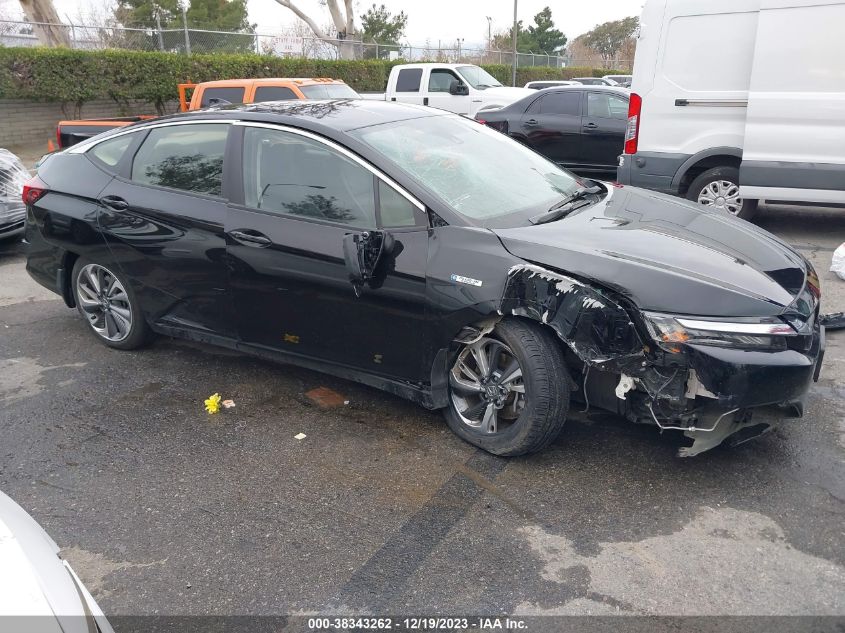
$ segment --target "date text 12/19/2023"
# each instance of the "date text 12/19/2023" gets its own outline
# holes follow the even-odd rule
[[[357,630],[376,631],[401,630],[438,631],[499,630],[514,630],[527,631],[527,624],[523,619],[504,617],[385,617],[364,616],[360,617],[314,617],[308,619],[308,629],[314,631],[330,630],[351,631]]]

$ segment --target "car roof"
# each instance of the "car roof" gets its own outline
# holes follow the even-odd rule
[[[629,97],[631,92],[630,89],[620,86],[598,85],[592,85],[579,84],[575,85],[564,85],[551,87],[538,91],[540,93],[547,93],[557,91],[580,91],[601,92],[605,92],[622,95],[622,96]]]
[[[206,119],[229,119],[259,121],[292,125],[315,130],[332,130],[343,132],[359,128],[417,118],[448,115],[456,116],[449,112],[412,104],[360,99],[332,99],[328,100],[290,100],[219,106],[162,117],[146,123],[171,122],[175,120]]]
[[[247,78],[245,79],[231,79],[202,82],[198,85],[204,88],[227,87],[239,87],[253,85],[274,85],[295,84],[299,86],[330,84],[346,84],[342,80],[327,78]]]

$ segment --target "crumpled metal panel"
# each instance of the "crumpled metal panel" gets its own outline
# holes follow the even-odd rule
[[[515,265],[509,270],[499,313],[530,318],[549,325],[585,364],[603,370],[636,375],[642,373],[645,356],[642,343],[633,324],[625,310],[611,298],[599,290],[580,281],[531,264]]]

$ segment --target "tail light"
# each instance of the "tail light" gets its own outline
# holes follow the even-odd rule
[[[487,123],[487,121],[483,119],[476,119],[477,122],[482,125],[486,125]]]
[[[48,192],[48,185],[37,176],[35,176],[23,184],[22,197],[23,203],[28,206],[35,204],[42,196]]]
[[[62,148],[61,127],[60,125],[57,125],[56,130],[56,146],[57,150]]]
[[[625,139],[624,149],[624,153],[629,155],[636,154],[638,147],[638,138],[641,116],[642,99],[637,93],[632,93],[630,96],[628,116]]]

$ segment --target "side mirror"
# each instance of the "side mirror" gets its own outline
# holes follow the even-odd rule
[[[390,233],[378,231],[367,231],[356,234],[346,234],[343,239],[343,249],[345,262],[350,280],[356,288],[372,279],[381,258],[392,253],[396,241]]]
[[[463,83],[458,80],[452,80],[449,89],[449,93],[452,95],[461,96],[465,96],[469,95],[469,90],[467,86]]]
[[[346,234],[343,239],[343,250],[346,267],[349,274],[350,281],[354,284],[359,284],[364,282],[364,276],[359,255],[358,242],[359,235],[355,234]]]

